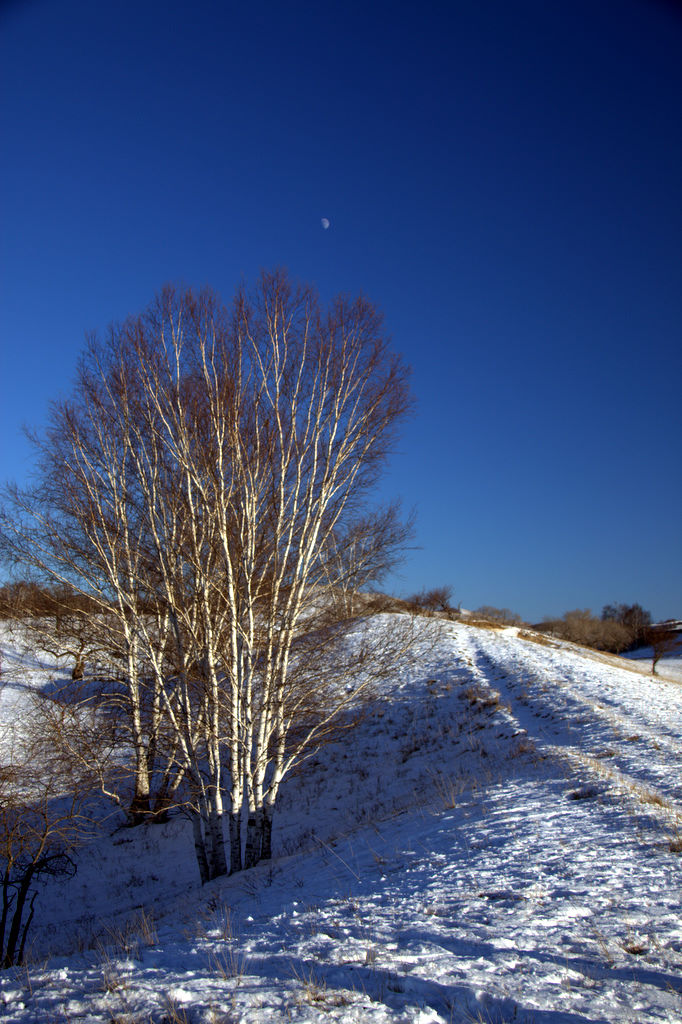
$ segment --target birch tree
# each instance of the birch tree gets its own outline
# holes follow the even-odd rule
[[[341,659],[343,632],[356,609],[347,599],[338,613],[329,595],[378,579],[406,536],[394,508],[372,515],[366,503],[410,404],[407,370],[383,337],[381,318],[366,299],[336,298],[325,311],[313,289],[291,285],[285,273],[263,274],[252,294],[241,288],[228,312],[211,292],[165,290],[145,313],[112,330],[104,343],[91,343],[79,371],[77,400],[55,408],[52,431],[41,445],[45,486],[39,495],[13,497],[33,526],[22,526],[13,553],[28,554],[53,581],[65,579],[99,602],[99,614],[116,636],[124,676],[130,745],[134,754],[135,806],[143,812],[149,809],[153,774],[160,769],[164,788],[191,813],[202,881],[270,856],[272,824],[279,788],[288,771],[329,732],[371,678],[368,658],[353,687],[326,685],[332,651]],[[64,493],[53,499],[47,484],[59,474],[69,477]],[[229,854],[224,849],[224,818],[228,818]],[[308,713],[316,692],[317,714]]]
[[[368,489],[374,484],[398,422],[408,408],[406,373],[398,358],[389,353],[377,314],[365,300],[336,299],[325,314],[319,310],[315,296],[308,290],[293,291],[282,275],[264,277],[254,302],[240,295],[237,328],[240,347],[248,353],[255,380],[253,433],[268,440],[263,455],[265,471],[256,489],[250,485],[255,476],[244,473],[245,489],[252,492],[250,525],[261,564],[247,567],[248,591],[262,598],[258,609],[266,630],[258,645],[258,700],[248,707],[248,759],[245,772],[249,813],[246,847],[246,866],[269,854],[272,822],[279,787],[293,760],[286,743],[298,714],[298,674],[291,671],[290,658],[308,597],[324,584],[328,567],[324,558],[332,537],[355,519]],[[305,742],[314,741],[314,729]]]
[[[84,602],[80,620],[87,620],[91,647],[101,652],[115,685],[103,688],[99,710],[117,721],[122,742],[132,750],[131,794],[105,787],[105,791],[137,821],[150,811],[161,708],[151,666],[161,658],[167,639],[157,615],[153,660],[141,645],[150,602],[154,608],[155,591],[150,573],[148,511],[142,502],[132,460],[124,374],[111,338],[101,346],[91,341],[78,369],[73,399],[53,404],[49,427],[42,437],[35,437],[39,483],[31,489],[10,488],[2,519],[3,550],[13,564],[49,586],[66,589]],[[50,649],[49,619],[33,616],[31,624],[32,638]],[[59,644],[65,619],[57,614],[53,623],[56,640]],[[73,693],[64,696],[72,704]]]

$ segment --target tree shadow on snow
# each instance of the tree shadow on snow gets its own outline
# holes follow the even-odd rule
[[[482,1001],[468,984],[450,983],[446,984],[374,965],[364,966],[348,965],[344,966],[324,965],[318,960],[303,960],[283,953],[263,958],[259,965],[265,973],[298,981],[302,989],[302,998],[320,1005],[335,1006],[342,990],[351,991],[364,996],[372,1003],[381,1003],[391,1010],[402,1011],[409,1007],[431,1010],[449,1020],[478,1020],[481,1016],[490,1024],[517,1021],[521,1024],[610,1024],[609,1020],[602,1016],[594,1017],[563,1010],[541,1010],[525,1007],[515,999],[500,997],[486,993]],[[250,974],[255,965],[252,960]]]
[[[520,959],[556,965],[566,970],[572,970],[596,981],[628,982],[640,985],[648,985],[663,991],[673,991],[682,993],[682,978],[639,962],[633,962],[632,966],[609,964],[589,955],[571,955],[568,951],[560,954],[536,949],[500,948],[490,944],[446,937],[439,934],[432,936],[418,929],[401,932],[401,944],[408,952],[411,942],[421,946],[429,944],[439,947],[457,956],[467,960],[483,958],[492,963],[502,954],[508,955],[512,953]],[[538,1010],[528,1010],[529,1020],[550,1021],[555,1017],[534,1017]],[[575,1016],[575,1020],[589,1020],[581,1016]],[[563,1021],[563,1016],[555,1019]]]

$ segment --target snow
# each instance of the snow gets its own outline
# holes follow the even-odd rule
[[[200,887],[188,828],[181,819],[145,828],[120,828],[81,849],[76,878],[50,884],[38,899],[29,965],[0,972],[0,1019],[11,1024],[46,1021],[193,1024],[335,1021],[404,1024],[638,1022],[682,1022],[682,941],[680,857],[682,846],[682,687],[670,679],[650,677],[619,659],[598,659],[569,645],[532,642],[513,630],[487,630],[444,621],[424,620],[421,656],[399,665],[385,695],[350,735],[323,750],[283,787],[281,809],[275,820],[275,859],[246,872]],[[0,722],[11,723],[20,714],[26,686],[42,686],[59,669],[38,658],[31,664],[6,642],[2,654],[5,688],[0,695]],[[377,617],[370,628],[379,629],[391,617]]]

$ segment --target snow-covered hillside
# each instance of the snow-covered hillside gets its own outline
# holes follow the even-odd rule
[[[73,1022],[197,1024],[328,1021],[451,1024],[470,1021],[551,1024],[682,1021],[682,686],[572,649],[530,642],[510,632],[425,620],[422,650],[416,665],[397,665],[389,693],[343,741],[325,748],[283,788],[272,862],[200,888],[189,832],[181,820],[146,828],[116,830],[81,851],[77,876],[42,893],[36,909],[30,965],[0,973],[0,1018],[10,1024]],[[25,672],[21,658],[4,644],[0,723],[20,716],[25,685],[45,682],[51,667],[35,661]]]

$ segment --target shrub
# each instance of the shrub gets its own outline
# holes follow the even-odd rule
[[[589,609],[577,609],[565,613],[561,619],[548,619],[535,626],[537,630],[547,633],[555,637],[599,650],[618,653],[628,648],[632,640],[632,635],[624,624],[610,619],[605,620],[593,616]]]
[[[638,604],[629,605],[623,604],[611,604],[603,607],[601,617],[602,621],[620,624],[627,630],[629,637],[628,649],[633,649],[643,645],[646,641],[648,631],[651,625],[651,615]]]
[[[408,605],[415,611],[427,614],[443,613],[451,618],[458,614],[458,610],[451,605],[452,587],[448,585],[444,585],[416,593],[407,599]]]
[[[484,605],[474,610],[473,614],[478,617],[507,625],[523,625],[523,620],[518,614],[507,608],[498,608],[494,606]]]

